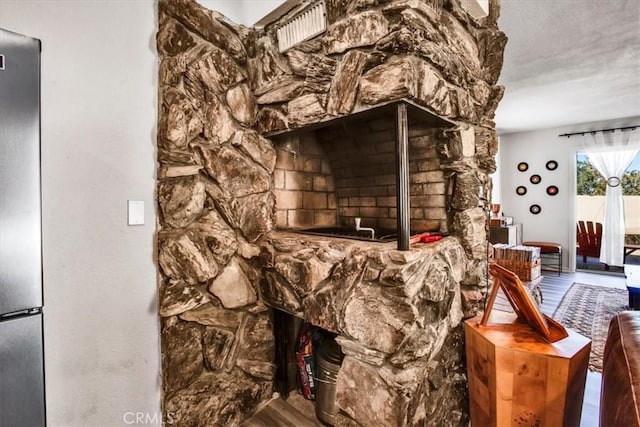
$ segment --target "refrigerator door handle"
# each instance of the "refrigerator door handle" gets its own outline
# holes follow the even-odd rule
[[[39,307],[34,307],[36,308],[32,308],[11,313],[0,314],[0,321],[1,321],[18,318],[21,317],[29,316],[42,313],[42,309]]]

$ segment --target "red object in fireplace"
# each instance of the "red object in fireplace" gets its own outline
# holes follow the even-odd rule
[[[305,399],[311,400],[315,400],[316,384],[315,385],[316,367],[313,352],[314,341],[313,337],[314,331],[318,328],[310,324],[305,322],[302,326],[300,330],[296,347],[296,361],[298,366],[299,392],[303,395]]]
[[[411,244],[418,243],[430,243],[435,242],[440,240],[444,237],[438,233],[428,232],[424,232],[415,235],[410,238],[410,242]]]

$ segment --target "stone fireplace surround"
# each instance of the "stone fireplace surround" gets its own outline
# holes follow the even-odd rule
[[[503,91],[497,84],[506,37],[497,28],[498,4],[492,1],[490,17],[478,21],[467,15],[456,0],[327,0],[328,31],[281,54],[275,48],[275,22],[260,30],[237,26],[190,0],[159,0],[158,49],[161,58],[158,139],[158,218],[159,310],[162,324],[163,408],[180,425],[237,425],[271,397],[275,370],[272,310],[278,308],[338,334],[338,341],[346,355],[337,383],[338,425],[388,426],[403,425],[467,425],[468,415],[461,318],[476,314],[486,287],[486,219],[478,195],[489,193],[497,143],[492,118]],[[397,250],[395,242],[377,243],[303,235],[289,229],[313,225],[344,225],[359,215],[374,227],[394,228],[394,170],[389,153],[394,143],[393,118],[386,117],[317,129],[317,124],[405,99],[456,125],[445,129],[417,125],[409,128],[411,223],[415,230],[439,230],[448,236],[434,244],[412,244],[407,252]],[[380,162],[358,164],[360,147],[372,145]]]

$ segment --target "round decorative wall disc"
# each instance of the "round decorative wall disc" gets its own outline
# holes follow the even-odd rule
[[[527,171],[529,167],[527,162],[520,162],[517,166],[518,170],[522,172]]]
[[[527,192],[527,188],[523,186],[518,186],[516,189],[516,193],[521,196],[526,194]]]
[[[546,163],[546,169],[550,170],[554,170],[557,169],[558,165],[557,161],[553,160],[551,160]]]
[[[530,180],[531,183],[533,184],[537,184],[541,182],[541,176],[537,174],[533,174],[535,175],[531,175]]]
[[[532,204],[529,209],[531,213],[536,215],[540,213],[541,211],[541,209],[540,205],[536,204]]]
[[[547,187],[546,191],[548,195],[553,196],[557,195],[559,190],[557,186],[552,185]]]

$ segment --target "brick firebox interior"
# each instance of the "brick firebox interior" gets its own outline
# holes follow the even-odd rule
[[[362,225],[387,233],[395,232],[397,215],[396,202],[396,153],[395,124],[392,116],[354,120],[346,124],[274,139],[277,156],[274,178],[274,185],[276,200],[276,224],[279,229],[290,229],[337,226],[353,227],[356,216],[362,218]],[[411,123],[409,139],[410,204],[411,231],[415,232],[424,231],[447,232],[446,191],[445,177],[436,150],[436,128],[420,123]]]

